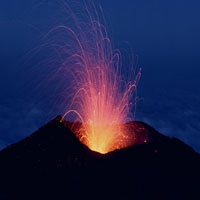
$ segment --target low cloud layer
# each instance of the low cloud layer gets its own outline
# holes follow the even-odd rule
[[[45,124],[48,119],[45,115],[44,110],[40,109],[30,102],[30,103],[23,100],[15,100],[14,103],[12,98],[11,98],[4,99],[4,102],[1,101],[0,108],[1,112],[0,121],[0,149],[2,149],[9,145],[18,141],[24,138],[29,135],[36,130],[41,126]]]
[[[178,138],[185,143],[192,147],[198,152],[200,152],[200,123],[199,125],[200,117],[200,112],[199,114],[200,106],[200,96],[198,91],[195,92],[184,88],[180,88],[176,89],[170,86],[167,90],[159,87],[152,91],[151,95],[146,95],[138,110],[137,120],[143,121],[147,123],[153,127],[161,133],[170,137],[174,137]]]

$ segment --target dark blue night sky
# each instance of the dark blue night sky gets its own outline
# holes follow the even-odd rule
[[[100,0],[101,4],[103,8],[109,28],[108,31],[116,47],[124,42],[128,43],[133,49],[134,54],[138,57],[138,66],[142,68],[142,74],[138,88],[138,94],[141,99],[138,104],[136,120],[140,120],[145,122],[152,126],[162,133],[171,137],[176,137],[193,147],[196,151],[200,152],[200,81],[199,77],[200,73],[200,2],[197,0],[170,0],[166,1],[154,0]],[[39,60],[35,58],[31,61],[31,56],[27,53],[40,44],[40,38],[51,28],[57,25],[60,19],[59,12],[55,11],[50,1],[28,0],[1,0],[0,13],[0,65],[1,69],[0,78],[0,149],[27,136],[45,123],[59,113],[52,111],[47,114],[48,105],[44,103],[40,94],[31,93],[29,85],[32,80],[37,78],[26,73],[29,66]],[[52,16],[58,16],[57,21]],[[28,58],[29,62],[24,61]]]

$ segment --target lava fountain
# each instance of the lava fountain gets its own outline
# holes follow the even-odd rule
[[[62,50],[62,55],[67,54],[62,64],[61,68],[65,68],[66,74],[70,80],[70,90],[73,94],[70,105],[66,109],[66,111],[63,115],[62,120],[70,118],[70,115],[76,116],[75,122],[80,122],[71,127],[72,130],[83,144],[87,145],[90,149],[104,154],[111,151],[129,146],[134,143],[134,137],[127,130],[125,123],[130,120],[133,120],[134,116],[131,117],[131,110],[136,108],[137,84],[141,74],[140,69],[136,74],[133,66],[123,66],[122,60],[122,56],[119,50],[113,48],[111,41],[106,30],[106,25],[103,12],[101,6],[96,6],[93,0],[87,1],[70,1],[64,5],[65,9],[69,14],[71,26],[62,25],[58,26],[50,31],[51,34],[62,29],[63,33],[68,35],[68,40],[61,45],[59,45],[59,49]],[[128,69],[132,77],[125,79],[122,72]]]

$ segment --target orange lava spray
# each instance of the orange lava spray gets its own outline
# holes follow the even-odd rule
[[[71,43],[62,47],[68,56],[63,63],[63,66],[67,69],[67,73],[71,78],[71,86],[74,94],[70,105],[62,117],[65,119],[74,113],[76,116],[76,121],[81,122],[79,126],[72,127],[72,129],[80,140],[83,143],[93,150],[104,154],[105,153],[128,146],[134,142],[130,140],[131,137],[124,125],[130,119],[131,109],[137,103],[135,98],[136,94],[137,84],[140,77],[140,71],[129,80],[124,80],[122,74],[123,69],[121,61],[121,55],[120,51],[113,48],[105,27],[104,15],[100,6],[96,7],[93,1],[89,1],[88,5],[84,0],[84,6],[77,3],[76,8],[81,9],[77,13],[73,12],[70,6],[66,5],[66,9],[70,14],[71,19],[73,22],[73,27],[65,26],[56,27],[62,29],[70,35]],[[131,66],[123,66],[131,71]]]

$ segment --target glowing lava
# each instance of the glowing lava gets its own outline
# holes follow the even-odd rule
[[[71,84],[73,91],[73,96],[71,104],[67,112],[63,115],[63,119],[72,115],[76,114],[76,121],[82,122],[80,126],[72,128],[75,133],[82,143],[86,145],[92,150],[102,153],[106,153],[113,150],[123,148],[133,143],[132,138],[124,125],[130,119],[131,109],[136,103],[135,97],[136,95],[136,88],[140,75],[140,71],[129,80],[124,80],[122,76],[121,53],[117,50],[113,49],[111,42],[107,34],[105,27],[101,21],[104,21],[103,14],[101,8],[94,5],[90,0],[88,4],[84,3],[84,6],[77,3],[80,9],[78,13],[70,12],[71,20],[73,20],[73,27],[62,26],[58,27],[63,29],[73,38],[73,42],[64,47],[68,55],[67,59],[63,62],[63,66],[67,68],[71,78]],[[131,72],[133,66],[127,66]],[[130,80],[134,78],[134,82]],[[67,11],[68,6],[67,4],[66,9]]]

